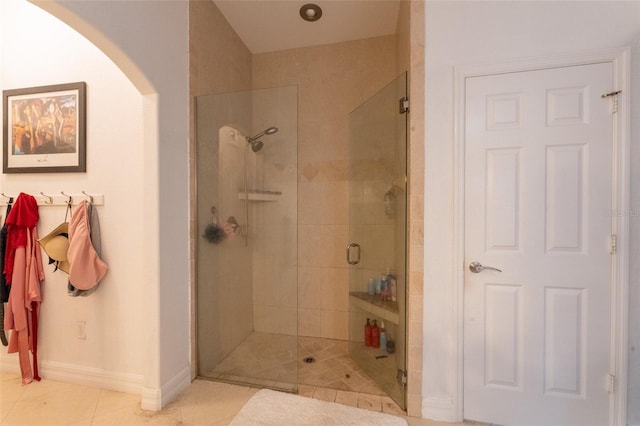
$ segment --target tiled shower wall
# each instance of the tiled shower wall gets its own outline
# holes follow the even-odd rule
[[[256,159],[255,179],[251,179],[250,188],[280,192],[273,201],[259,201],[249,202],[252,229],[249,233],[249,245],[253,247],[253,331],[291,335],[297,335],[297,230],[297,128],[298,124],[297,87],[290,86],[253,91],[253,135],[273,125],[279,129],[277,133],[263,137],[264,146],[258,153],[250,152],[248,157]],[[295,340],[291,349],[295,353]]]
[[[395,35],[342,43],[253,55],[253,89],[298,85],[299,112],[298,151],[298,334],[303,336],[348,340],[348,271],[345,256],[345,249],[348,242],[348,197],[349,113],[396,77],[396,40]]]

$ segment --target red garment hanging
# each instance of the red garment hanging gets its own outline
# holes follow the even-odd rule
[[[13,353],[18,352],[23,384],[29,384],[33,379],[40,380],[37,365],[37,333],[38,313],[41,301],[41,290],[40,285],[44,278],[44,274],[36,225],[39,217],[37,203],[34,197],[21,193],[6,221],[8,228],[8,234],[6,260],[10,259],[10,265],[5,264],[5,272],[12,271],[7,277],[11,284],[11,288],[4,325],[5,330],[11,330],[8,352]],[[33,370],[29,361],[29,349],[33,354]]]

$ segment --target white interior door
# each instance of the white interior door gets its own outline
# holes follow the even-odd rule
[[[587,65],[476,77],[466,79],[465,144],[465,224],[464,415],[466,419],[509,425],[604,425],[609,423],[610,326],[611,238],[612,164],[613,125],[610,101],[600,96],[613,90],[613,67],[610,62]],[[499,269],[471,272],[469,266],[473,262]]]

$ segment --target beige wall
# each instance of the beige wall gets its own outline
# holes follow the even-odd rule
[[[407,326],[407,369],[408,375],[407,398],[408,415],[420,417],[422,413],[423,335],[423,304],[424,208],[424,88],[424,1],[402,1],[397,26],[398,30],[397,59],[399,71],[409,70],[409,92],[410,102],[409,125],[408,180],[409,196],[408,217],[409,239],[408,245]]]
[[[348,340],[348,271],[345,259],[345,248],[348,242],[348,163],[349,113],[395,77],[395,35],[377,38],[255,55],[253,59],[253,89],[298,85],[299,113],[298,158],[298,335]]]
[[[212,1],[191,1],[189,9],[190,61],[190,86],[191,96],[247,90],[251,89],[251,71],[252,55]]]

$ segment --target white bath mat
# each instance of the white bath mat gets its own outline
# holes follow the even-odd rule
[[[356,425],[405,426],[409,424],[403,419],[396,416],[314,399],[267,389],[262,389],[255,394],[244,406],[231,422],[231,426],[264,425],[314,425]]]

